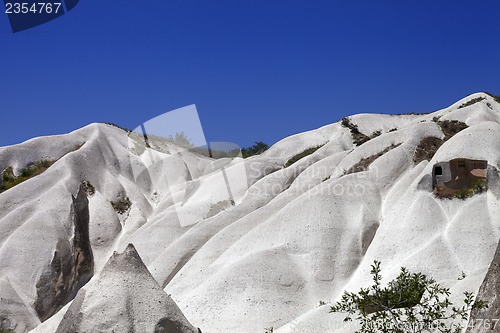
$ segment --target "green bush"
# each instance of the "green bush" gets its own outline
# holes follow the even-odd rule
[[[423,138],[417,146],[415,150],[414,157],[414,163],[417,164],[424,160],[430,161],[442,144],[459,132],[469,127],[464,123],[456,120],[448,120],[440,121],[438,117],[434,117],[433,120],[435,122],[440,126],[445,138],[442,139],[434,137],[427,137]]]
[[[177,145],[184,148],[193,148],[194,146],[190,138],[187,137],[183,131],[179,132],[176,132],[174,136],[170,135],[166,140]]]
[[[91,196],[95,194],[95,190],[94,186],[88,181],[86,180],[82,182],[82,184],[84,189],[87,194],[87,195]]]
[[[371,137],[367,136],[369,135],[364,134],[359,131],[358,125],[352,123],[351,119],[347,117],[344,117],[340,122],[340,123],[343,127],[347,127],[350,130],[352,138],[352,142],[357,146],[361,146],[362,144],[379,135],[383,133],[381,131],[377,131],[373,132]]]
[[[286,162],[284,166],[287,167],[293,164],[299,160],[313,153],[323,146],[325,144],[310,148],[309,148],[298,154],[297,154],[291,158]]]
[[[0,333],[15,333],[15,331],[13,329],[9,328],[0,328]]]
[[[464,103],[458,107],[458,109],[466,107],[477,103],[485,99],[484,97],[479,97],[472,99],[465,103]]]
[[[255,143],[253,146],[241,149],[242,157],[245,158],[252,156],[261,154],[262,153],[268,149],[270,147],[265,143],[260,141]]]
[[[479,194],[485,192],[487,183],[486,184],[486,179],[474,179],[470,184],[468,187],[460,189],[454,193],[454,197],[464,200],[477,194]]]
[[[362,158],[360,161],[355,164],[350,168],[344,172],[344,175],[365,171],[366,171],[371,164],[372,163],[378,158],[380,157],[389,151],[401,145],[401,143],[399,144],[391,144],[391,145],[380,152],[376,154],[370,156],[366,158]]]
[[[443,133],[445,137],[444,136],[444,141],[446,141],[452,137],[459,132],[467,128],[468,127],[465,123],[455,120],[449,120],[439,121],[438,119],[437,124],[440,126]]]
[[[430,161],[444,141],[438,138],[434,137],[424,137],[420,142],[415,149],[413,160],[415,164],[417,164],[424,160]]]
[[[12,329],[8,328],[0,328],[0,333],[14,333],[16,332]]]
[[[475,308],[479,309],[488,307],[486,302],[480,300],[474,301],[474,294],[470,292],[464,292],[464,305],[456,308],[449,299],[450,293],[449,288],[443,288],[432,279],[421,273],[410,273],[406,268],[402,267],[399,276],[384,288],[381,284],[382,279],[380,266],[380,262],[375,260],[371,272],[373,283],[369,288],[361,288],[358,293],[345,292],[340,301],[330,307],[330,312],[339,312],[347,314],[344,321],[352,321],[353,317],[359,322],[361,329],[355,333],[369,333],[380,332],[389,333],[428,332],[461,333],[463,328],[460,321],[468,319],[470,310]]]
[[[129,198],[127,197],[110,202],[113,208],[118,214],[122,214],[126,212],[130,208],[132,204]]]
[[[30,163],[19,171],[19,176],[15,177],[12,167],[8,167],[3,171],[2,176],[2,181],[0,184],[0,193],[5,191],[31,178],[41,174],[49,168],[55,161],[43,160],[35,163]]]

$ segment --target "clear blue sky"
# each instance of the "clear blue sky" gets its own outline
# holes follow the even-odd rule
[[[383,113],[426,112],[442,108],[473,92],[484,91],[500,94],[500,1],[407,1],[251,0],[177,1],[83,0],[71,12],[47,24],[16,34],[11,32],[6,15],[0,12],[0,106],[1,118],[0,145],[14,144],[36,136],[64,133],[94,122],[108,121],[131,128],[166,111],[195,103],[208,141],[231,141],[245,147],[256,141],[273,143],[286,136],[337,121],[344,116],[362,112]]]

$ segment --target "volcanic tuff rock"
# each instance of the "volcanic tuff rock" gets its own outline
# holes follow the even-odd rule
[[[36,285],[37,289],[37,297],[34,306],[41,320],[44,321],[55,313],[74,298],[79,289],[91,279],[94,269],[93,256],[89,236],[89,212],[88,201],[84,187],[81,184],[76,197],[72,197],[72,204],[71,209],[74,225],[72,244],[66,239],[62,238],[58,241],[54,255],[49,270],[43,273]]]
[[[382,274],[387,282],[397,275],[401,266],[431,276],[451,291],[451,300],[457,303],[463,298],[463,291],[480,292],[493,304],[496,290],[493,260],[500,238],[500,103],[489,95],[478,92],[444,109],[428,114],[387,115],[360,114],[349,117],[350,124],[371,139],[357,146],[349,128],[339,122],[285,138],[260,155],[247,158],[210,158],[149,136],[148,145],[132,138],[137,135],[106,124],[92,124],[69,134],[33,139],[18,145],[0,148],[0,172],[10,167],[16,174],[30,163],[45,160],[56,161],[46,171],[0,194],[0,312],[18,332],[50,333],[67,329],[90,330],[93,322],[102,330],[113,328],[141,332],[154,332],[155,328],[170,325],[167,319],[182,318],[179,309],[191,323],[206,333],[258,333],[270,326],[278,333],[352,332],[357,328],[344,322],[342,314],[329,314],[328,302],[336,302],[344,291],[355,291],[370,284],[370,266],[375,258],[382,262]],[[440,199],[432,193],[433,165],[457,158],[488,161],[488,190],[465,199]],[[76,235],[72,198],[84,180],[93,194],[88,197],[88,238],[91,247],[85,250]],[[77,275],[77,258],[89,258],[90,248],[93,255],[94,275],[73,300],[41,324],[36,312],[37,304],[45,304],[39,293],[50,295],[48,304],[42,306],[42,319],[62,305],[79,286]],[[431,136],[442,141],[423,160],[413,158],[420,143]],[[469,126],[449,138],[440,124],[445,121],[458,121]],[[126,200],[127,210],[115,211],[116,203]],[[132,249],[124,250],[133,243],[144,265]],[[286,162],[304,156],[286,168]],[[54,285],[55,277],[65,277]],[[126,253],[113,256],[114,251]]]
[[[129,244],[122,254],[114,253],[102,270],[97,280],[93,281],[80,291],[66,312],[57,329],[56,333],[77,332],[143,332],[166,333],[199,333],[187,320],[174,302],[162,289],[150,274],[133,245]]]
[[[500,331],[500,252],[500,242],[499,244],[496,253],[477,295],[477,299],[485,300],[488,301],[488,308],[479,310],[476,309],[472,311],[470,326],[467,332],[474,333],[485,333],[495,331]]]

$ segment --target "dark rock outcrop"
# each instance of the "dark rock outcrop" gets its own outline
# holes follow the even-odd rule
[[[37,289],[37,298],[34,305],[36,312],[42,322],[50,317],[75,297],[79,289],[90,280],[94,272],[94,267],[93,256],[89,238],[89,204],[84,187],[80,186],[77,196],[72,198],[73,202],[71,208],[74,232],[72,241],[65,239],[59,239],[49,270],[42,275],[36,285]]]
[[[57,329],[56,333],[79,332],[121,332],[182,333],[197,333],[201,332],[190,324],[174,301],[163,290],[149,272],[133,245],[129,244],[122,254],[115,253],[108,261],[99,275],[83,288],[79,292],[67,311]]]
[[[477,298],[479,300],[483,300],[488,302],[488,308],[478,310],[476,309],[471,312],[471,320],[467,332],[473,333],[494,332],[500,332],[500,322],[497,321],[500,319],[500,242],[493,260],[478,293]]]

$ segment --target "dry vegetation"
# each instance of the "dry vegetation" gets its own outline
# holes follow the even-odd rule
[[[440,121],[438,117],[433,119],[440,127],[445,137],[442,139],[434,137],[427,137],[423,138],[416,148],[414,155],[414,163],[417,164],[424,160],[430,161],[437,151],[441,145],[452,137],[459,132],[469,127],[464,123],[456,120],[448,120]]]
[[[469,106],[470,106],[479,102],[480,102],[486,98],[483,97],[479,97],[472,99],[469,101],[465,103],[464,103],[458,107],[458,109],[463,108]]]
[[[94,186],[88,181],[86,180],[82,182],[82,185],[87,195],[91,196],[95,194],[95,190]]]
[[[0,193],[1,193],[31,178],[41,174],[49,168],[55,161],[44,160],[34,163],[30,163],[25,167],[21,169],[18,176],[15,175],[12,167],[8,167],[4,170],[2,174],[2,178],[0,182]]]
[[[471,181],[469,185],[456,191],[448,191],[442,190],[434,192],[435,196],[442,199],[447,199],[458,198],[464,200],[477,194],[481,193],[486,192],[487,188],[487,179],[478,178]]]
[[[430,161],[444,141],[435,137],[424,137],[420,142],[418,146],[416,147],[413,160],[415,164],[417,164],[424,160]]]
[[[309,148],[298,154],[297,154],[291,158],[286,162],[284,166],[287,167],[288,167],[296,162],[301,159],[313,153],[323,146],[324,145],[320,145],[315,147]]]
[[[366,171],[371,164],[372,163],[377,159],[389,151],[401,145],[401,143],[399,144],[393,144],[385,149],[378,153],[362,159],[347,170],[345,171],[344,175],[365,171]]]
[[[346,117],[341,120],[341,125],[349,129],[351,133],[353,139],[353,143],[357,146],[358,146],[370,140],[370,137],[360,132],[357,125],[352,123],[350,119]]]
[[[365,134],[360,132],[357,125],[353,123],[352,122],[348,117],[344,117],[346,118],[342,118],[341,123],[342,126],[348,128],[350,131],[353,139],[353,143],[357,146],[359,146],[368,141],[382,134],[382,131],[379,130],[375,131],[369,136]]]
[[[122,214],[126,212],[131,206],[132,204],[129,198],[127,197],[110,202],[113,208],[118,214]]]

